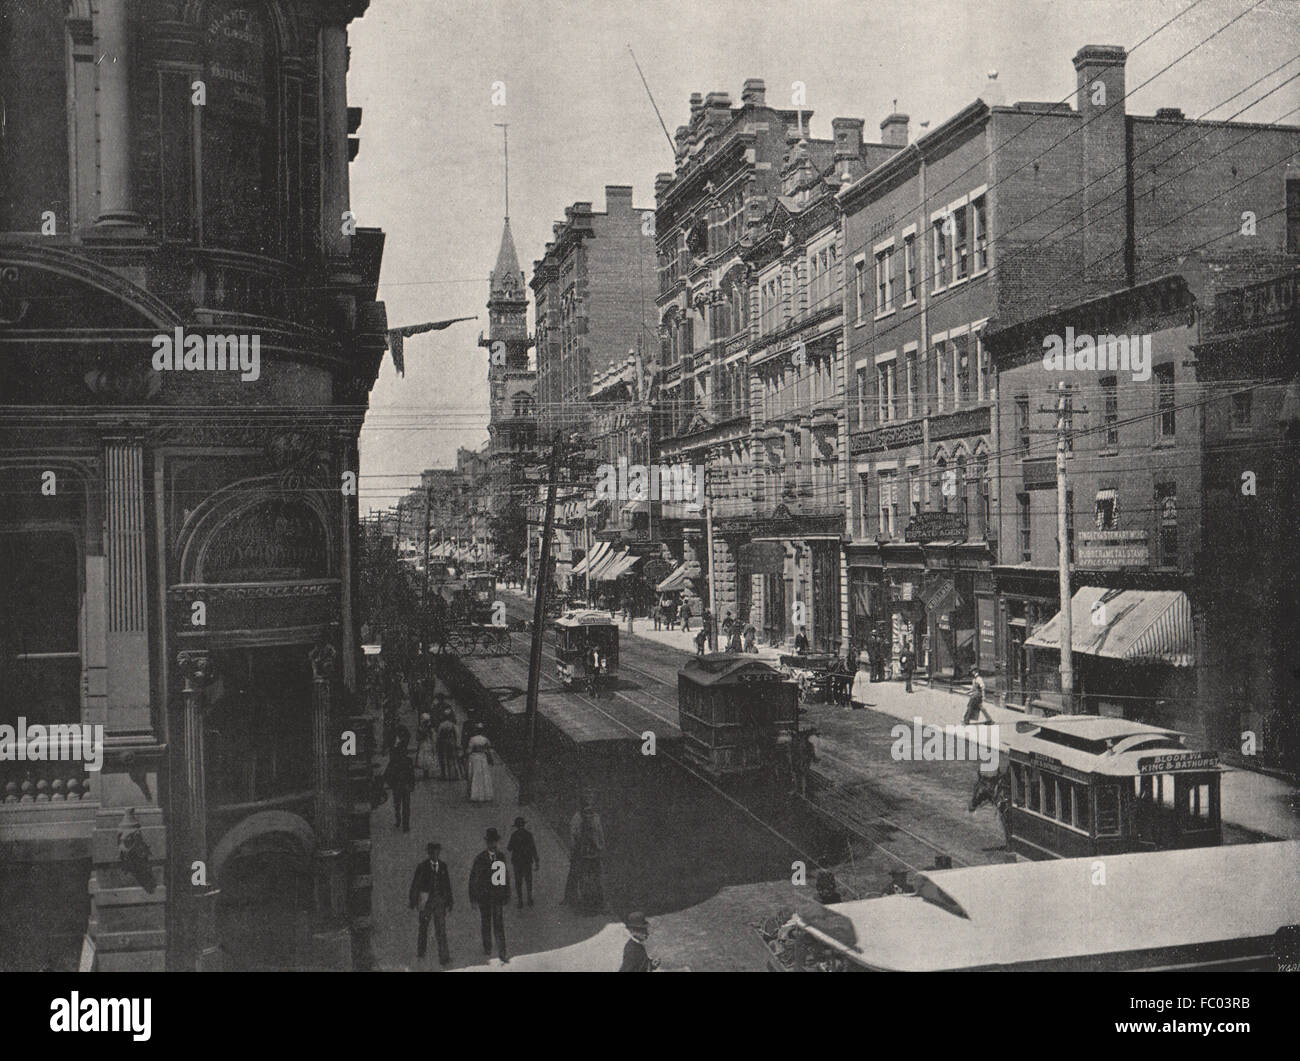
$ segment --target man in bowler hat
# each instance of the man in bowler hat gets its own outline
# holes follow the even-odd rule
[[[409,893],[409,906],[419,910],[419,928],[416,954],[422,959],[426,954],[429,922],[433,920],[440,964],[446,967],[451,961],[446,934],[446,919],[453,907],[453,895],[449,871],[445,863],[440,858],[440,843],[428,843],[427,858],[417,864]]]
[[[528,906],[533,906],[533,870],[541,867],[534,837],[526,827],[525,819],[521,816],[514,820],[512,834],[507,845],[514,871],[516,890],[519,908],[523,909],[525,888],[526,886]]]
[[[624,924],[630,936],[624,948],[622,964],[618,972],[647,972],[656,970],[659,966],[659,960],[649,958],[645,946],[650,927],[646,916],[640,912],[632,912]]]
[[[480,912],[482,940],[485,954],[490,956],[492,952],[493,933],[495,932],[499,957],[503,963],[508,962],[504,925],[503,910],[510,897],[510,888],[505,859],[498,847],[500,836],[496,828],[488,828],[485,834],[485,849],[477,855],[472,865],[469,881],[469,897],[472,905],[477,906]]]

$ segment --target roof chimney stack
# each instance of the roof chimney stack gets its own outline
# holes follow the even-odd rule
[[[765,83],[763,79],[752,78],[745,80],[741,95],[742,105],[760,107],[765,106]]]
[[[880,124],[882,143],[887,146],[902,148],[908,144],[909,116],[896,111],[886,117]]]

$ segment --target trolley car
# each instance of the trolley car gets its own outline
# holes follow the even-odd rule
[[[1098,861],[1091,857],[930,871],[916,877],[917,892],[836,904],[818,916],[796,915],[783,927],[783,940],[772,946],[768,967],[773,970],[922,971],[1084,971],[1275,970],[1296,960],[1292,952],[1300,913],[1300,840],[1118,855],[1104,859],[1105,885],[1097,883]]]
[[[619,654],[619,629],[606,613],[590,610],[566,612],[555,621],[555,652],[558,675],[565,687],[589,683],[593,672],[593,655],[597,650],[605,661],[605,679],[612,682],[617,674]]]
[[[1033,859],[1098,855],[1217,845],[1222,842],[1220,798],[1221,769],[1216,752],[1188,748],[1182,733],[1128,720],[1087,715],[1071,715],[1021,721],[1002,737],[1010,755],[1008,840],[1012,851]]]
[[[716,777],[743,775],[761,771],[774,761],[779,740],[793,740],[797,730],[798,685],[771,666],[748,655],[719,653],[692,658],[678,673],[678,701],[680,721],[686,755],[701,768]]]
[[[496,595],[496,579],[491,573],[480,572],[468,576],[466,580],[469,600],[469,612],[471,620],[476,623],[492,623]]]

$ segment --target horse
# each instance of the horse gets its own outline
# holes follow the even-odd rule
[[[1011,803],[1010,776],[1008,771],[1003,770],[991,775],[977,769],[976,778],[968,811],[973,812],[985,802],[993,804],[1000,818],[1008,849],[1011,843],[1011,828],[1010,813]]]

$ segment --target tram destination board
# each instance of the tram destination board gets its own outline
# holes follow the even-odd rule
[[[1179,771],[1188,771],[1212,769],[1219,765],[1219,754],[1214,751],[1195,751],[1182,754],[1175,754],[1144,757],[1138,760],[1138,773],[1142,775]]]

